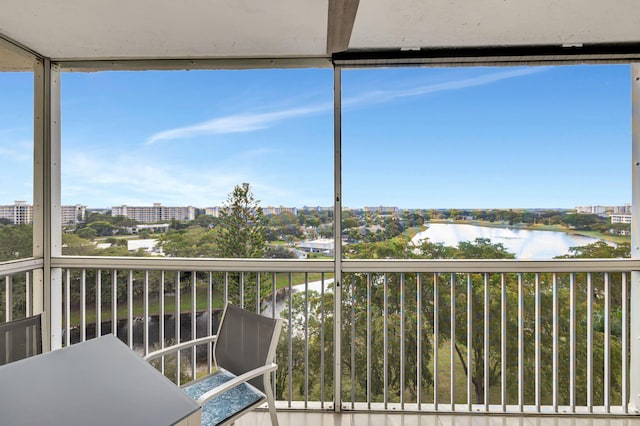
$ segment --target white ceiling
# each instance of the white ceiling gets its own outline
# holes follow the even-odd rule
[[[127,59],[254,58],[327,57],[327,34],[336,20],[352,29],[348,50],[419,48],[498,47],[540,45],[560,46],[564,44],[640,43],[640,0],[360,0],[354,22],[345,4],[357,4],[357,0],[53,0],[2,0],[0,7],[0,35],[17,42],[43,56],[58,60]],[[344,9],[346,16],[329,16],[330,1],[339,15]]]
[[[548,45],[635,42],[640,41],[640,2],[636,0],[487,0],[364,0],[360,2],[349,48],[383,48],[416,47],[446,48],[453,47],[507,46]]]

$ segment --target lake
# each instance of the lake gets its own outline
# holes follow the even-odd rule
[[[440,242],[447,246],[457,246],[460,241],[473,241],[477,238],[488,238],[494,243],[502,243],[505,248],[519,259],[549,259],[569,253],[569,247],[582,246],[599,241],[599,239],[580,235],[569,234],[562,232],[529,230],[506,228],[493,228],[464,224],[442,223],[427,224],[428,229],[415,235],[412,241],[418,243],[425,238],[434,243]]]

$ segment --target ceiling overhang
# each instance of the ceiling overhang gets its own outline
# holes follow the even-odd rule
[[[543,61],[634,61],[640,51],[640,3],[635,0],[604,2],[597,0],[539,0],[532,2],[509,0],[406,0],[401,2],[392,0],[277,0],[270,2],[251,0],[188,0],[181,2],[170,0],[137,0],[102,2],[82,0],[3,0],[0,22],[0,36],[68,68],[123,69],[143,67],[164,69],[210,67],[234,68],[299,66],[304,67],[329,66],[331,58],[345,64],[410,64],[415,63],[460,65],[483,62],[502,64]],[[0,69],[25,66],[14,52],[0,46]]]

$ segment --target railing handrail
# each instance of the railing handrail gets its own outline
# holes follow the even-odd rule
[[[52,258],[52,267],[84,269],[83,268],[118,269],[133,269],[189,271],[226,272],[333,272],[333,260],[267,259],[252,259],[230,258],[226,259],[214,258],[147,257],[123,257],[107,256],[103,257],[89,256],[62,256]]]
[[[371,260],[342,260],[343,272],[377,272],[386,273],[419,272],[475,273],[496,273],[555,272],[559,273],[566,272],[626,272],[640,270],[640,260],[620,258],[616,259],[561,259],[539,260],[501,259],[397,259]]]
[[[640,259],[615,258],[617,259],[553,259],[549,260],[487,259],[365,259],[343,259],[342,264],[342,272],[379,272],[383,273],[406,272],[489,273],[564,272],[568,273],[605,271],[614,272],[640,271]],[[223,272],[308,272],[329,273],[333,272],[334,260],[268,259],[210,258],[144,257],[59,256],[52,259],[52,267],[71,268],[132,269]]]
[[[44,258],[26,258],[22,259],[4,262],[0,262],[0,276],[3,276],[17,274],[22,272],[26,272],[45,267],[44,266]]]

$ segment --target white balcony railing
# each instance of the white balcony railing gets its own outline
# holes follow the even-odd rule
[[[271,316],[279,315],[286,319],[276,361],[280,365],[273,384],[280,406],[290,408],[335,408],[334,385],[339,383],[341,410],[374,410],[506,413],[630,414],[630,304],[631,272],[639,266],[632,260],[486,261],[342,260],[340,297],[334,297],[334,265],[332,261],[62,257],[52,260],[52,267],[63,269],[63,344],[68,345],[111,331],[142,354],[171,343],[214,334],[217,327],[216,312],[227,300]],[[178,383],[192,380],[211,367],[211,347],[185,349],[179,358],[163,360],[159,368]],[[15,303],[10,289],[30,266],[24,264],[14,270],[3,264],[0,275],[13,280],[3,291],[4,304]],[[334,362],[334,331],[341,337],[340,363]]]
[[[33,274],[35,270],[42,269],[44,263],[42,259],[24,259],[13,261],[0,263],[0,320],[5,321],[9,321],[26,316],[30,316],[33,312],[33,292],[34,288],[33,283]]]

